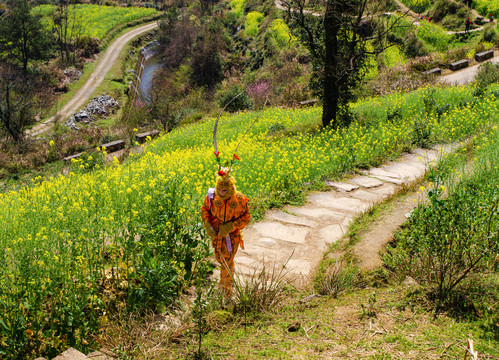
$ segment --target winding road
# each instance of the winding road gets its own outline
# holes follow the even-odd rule
[[[128,32],[122,35],[112,42],[101,57],[98,64],[92,74],[72,98],[53,116],[37,124],[27,132],[27,136],[36,136],[41,134],[49,129],[53,126],[55,117],[67,118],[85,104],[88,99],[102,82],[114,63],[118,58],[124,46],[135,37],[158,27],[157,21],[143,25]]]

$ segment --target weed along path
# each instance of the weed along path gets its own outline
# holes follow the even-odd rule
[[[60,117],[64,119],[68,117],[79,109],[90,97],[103,80],[112,67],[114,63],[118,58],[124,46],[135,37],[151,30],[158,26],[157,22],[153,22],[136,28],[122,35],[110,44],[100,59],[98,64],[92,74],[72,98],[60,109],[56,115],[39,123],[26,133],[30,136],[36,136],[48,130],[53,124],[56,117]]]
[[[245,250],[240,250],[235,259],[237,274],[244,278],[258,273],[263,269],[270,273],[283,271],[288,280],[300,287],[310,283],[328,247],[343,238],[352,219],[424,176],[429,167],[435,164],[443,154],[447,153],[452,149],[451,145],[434,149],[416,149],[412,153],[403,155],[400,159],[362,172],[363,174],[345,178],[338,182],[326,181],[332,191],[310,193],[304,206],[286,206],[281,210],[273,209],[267,212],[263,221],[248,226],[244,231]],[[418,205],[411,198],[399,207],[387,217],[375,232],[355,245],[353,250],[362,269],[370,270],[380,265],[379,251],[390,240],[393,233],[406,219],[405,215]]]

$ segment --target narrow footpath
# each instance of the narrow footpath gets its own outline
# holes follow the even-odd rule
[[[363,171],[363,175],[347,177],[338,182],[325,181],[332,191],[309,193],[305,206],[286,206],[282,210],[274,209],[267,212],[263,221],[250,225],[243,230],[245,250],[239,250],[235,258],[236,274],[243,278],[259,273],[264,267],[268,271],[279,271],[284,268],[287,279],[298,286],[308,285],[317,271],[318,266],[329,246],[340,240],[347,232],[349,225],[354,218],[371,207],[383,201],[403,187],[409,185],[425,175],[426,171],[438,161],[442,155],[451,151],[451,145],[430,150],[416,149],[411,154],[404,154],[399,160],[389,162],[382,166]],[[383,219],[379,229],[379,236],[373,234],[367,239],[360,241],[353,249],[363,270],[371,270],[382,264],[378,253],[391,238],[393,233],[406,219],[405,215],[418,205],[411,197],[394,216]]]

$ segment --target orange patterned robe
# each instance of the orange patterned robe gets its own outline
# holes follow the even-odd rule
[[[232,230],[229,235],[232,251],[228,252],[226,239],[219,236],[211,240],[214,248],[217,261],[221,264],[221,268],[220,285],[225,294],[230,296],[232,292],[232,278],[234,270],[234,258],[239,246],[244,249],[243,239],[241,231],[249,222],[251,218],[248,206],[248,198],[237,190],[232,196],[225,200],[220,197],[215,193],[211,201],[209,195],[207,195],[201,208],[201,215],[203,222],[209,222],[217,235],[221,225],[232,221],[233,225]]]

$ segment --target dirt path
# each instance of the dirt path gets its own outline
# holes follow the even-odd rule
[[[381,251],[387,243],[391,241],[395,232],[407,219],[407,215],[417,206],[417,202],[414,202],[415,196],[410,196],[406,198],[394,200],[395,201],[391,209],[378,218],[372,226],[362,236],[360,240],[353,248],[353,253],[359,261],[359,266],[364,270],[372,270],[382,265],[382,261],[379,255]]]
[[[91,75],[84,84],[70,100],[60,109],[56,115],[44,121],[39,123],[26,133],[30,136],[37,136],[51,128],[56,117],[59,116],[64,120],[83,106],[103,80],[119,56],[124,46],[135,37],[151,30],[158,26],[157,22],[153,22],[136,28],[122,35],[113,42],[106,50],[95,69]]]

